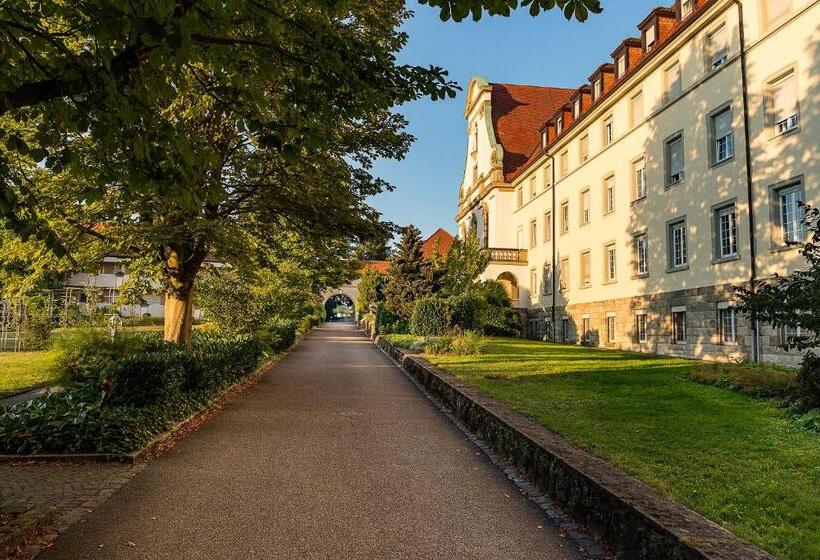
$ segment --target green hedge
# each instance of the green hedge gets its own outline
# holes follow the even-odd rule
[[[410,329],[411,333],[417,336],[433,336],[445,334],[449,326],[447,303],[443,299],[433,296],[419,299],[415,304],[413,310],[410,323]]]
[[[213,333],[197,333],[191,342],[179,348],[156,341],[145,347],[150,349],[122,357],[112,363],[96,376],[87,375],[63,393],[52,394],[43,399],[17,404],[0,413],[0,452],[16,454],[67,453],[123,453],[139,449],[175,423],[206,407],[231,384],[248,376],[255,370],[262,355],[262,346],[251,336],[226,337]]]

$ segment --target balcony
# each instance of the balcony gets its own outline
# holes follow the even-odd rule
[[[490,261],[496,263],[527,264],[528,260],[527,251],[526,249],[509,248],[488,248],[490,255]]]

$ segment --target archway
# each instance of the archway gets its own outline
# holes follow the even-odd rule
[[[349,296],[342,293],[337,293],[328,297],[324,304],[325,310],[326,321],[351,321],[355,319],[355,306],[353,301]]]
[[[497,277],[497,281],[503,285],[511,300],[517,300],[519,297],[519,290],[517,278],[511,272],[503,272]]]

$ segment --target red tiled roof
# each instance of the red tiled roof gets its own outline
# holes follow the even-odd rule
[[[445,257],[448,253],[454,241],[454,237],[442,228],[440,228],[425,240],[422,246],[422,251],[424,258],[428,259],[428,260],[432,258],[436,241],[438,241],[438,254]]]
[[[505,180],[516,173],[527,161],[529,156],[540,143],[539,131],[544,122],[556,112],[558,108],[567,103],[575,90],[571,89],[523,85],[491,83],[492,120],[497,142],[501,144],[504,150],[503,168]]]
[[[367,270],[374,270],[382,275],[386,275],[388,271],[390,265],[390,261],[359,261],[359,272],[361,273]]]

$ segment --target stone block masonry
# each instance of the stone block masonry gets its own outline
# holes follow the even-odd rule
[[[750,319],[740,314],[736,314],[736,334],[734,342],[723,342],[719,314],[722,307],[731,306],[735,299],[732,284],[725,284],[648,295],[567,305],[556,307],[555,340],[598,347],[706,360],[730,361],[751,360],[752,332]],[[793,367],[799,366],[803,353],[783,351],[779,346],[783,338],[783,333],[769,325],[762,325],[759,338],[761,361]],[[548,324],[552,316],[552,308],[528,311],[528,337],[538,339],[550,336]],[[685,341],[676,341],[673,323],[674,310],[685,310]],[[646,313],[646,341],[638,340],[637,315]],[[610,340],[607,326],[608,316],[614,316],[615,325],[614,340]]]
[[[677,503],[604,461],[572,445],[559,436],[423,359],[391,346],[384,337],[376,337],[376,343],[395,360],[421,385],[442,403],[444,407],[540,490],[546,494],[569,515],[607,545],[622,560],[775,560],[771,555],[742,540],[695,512]]]

